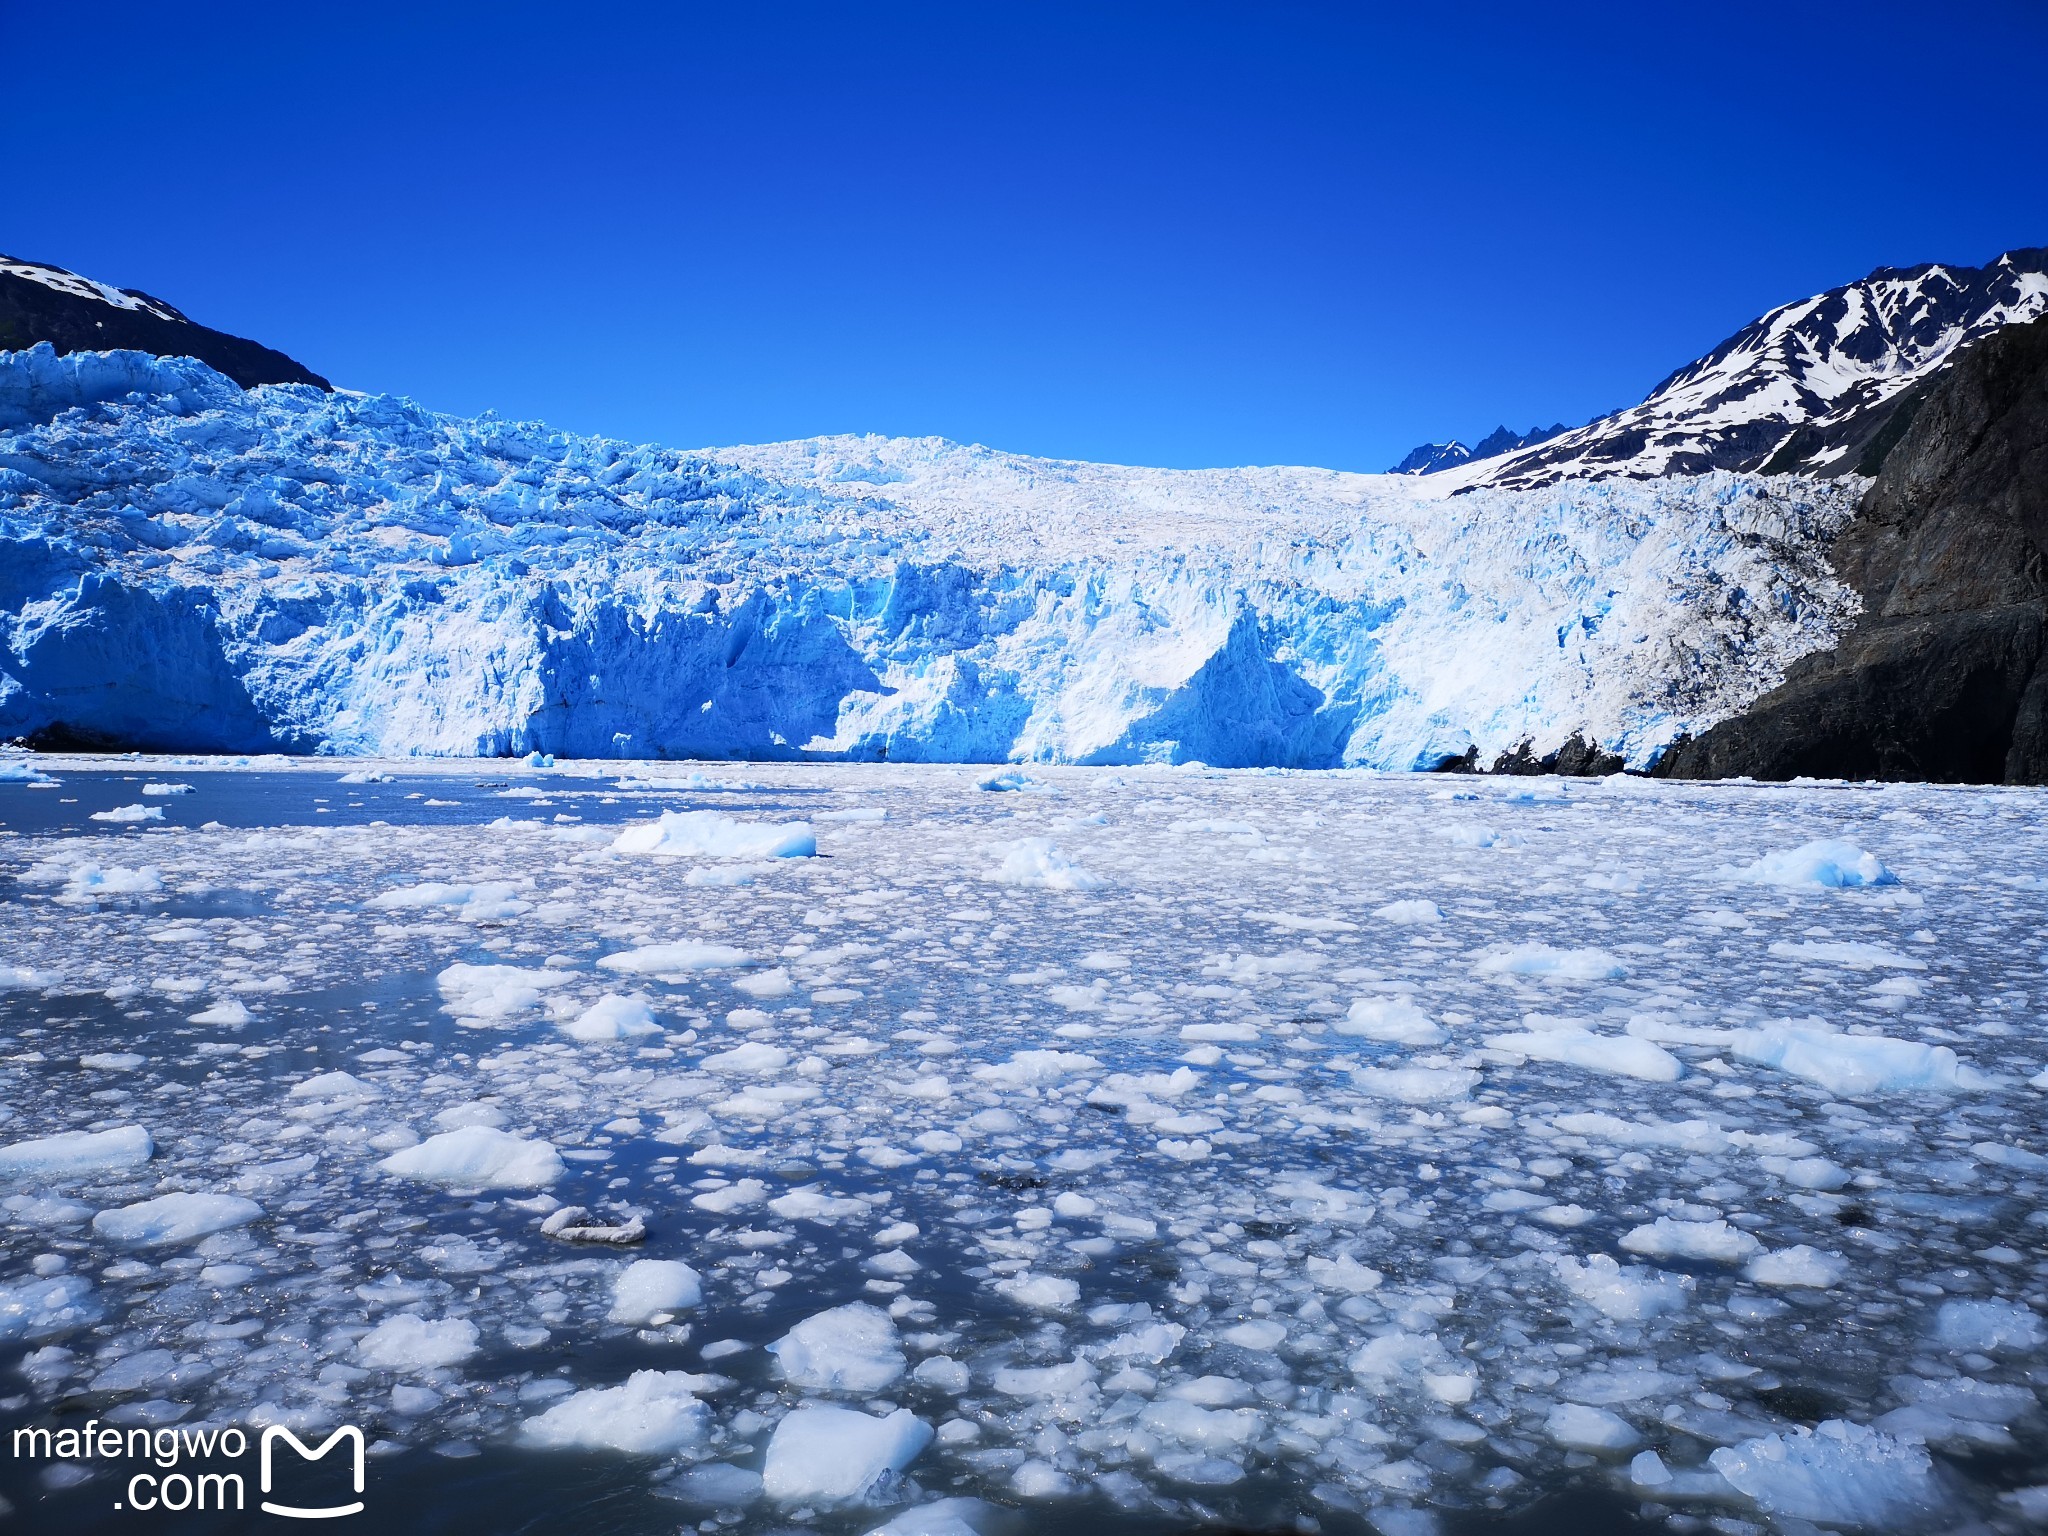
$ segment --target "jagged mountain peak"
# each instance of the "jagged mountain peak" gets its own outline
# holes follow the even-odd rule
[[[1466,483],[1529,488],[1564,480],[1621,476],[1641,478],[1726,470],[1834,474],[1867,468],[1860,451],[1876,437],[1901,394],[1945,365],[1958,350],[1997,330],[2048,312],[2048,248],[2017,248],[1978,268],[1942,263],[1877,268],[1865,278],[1771,310],[1659,383],[1641,403],[1463,472]]]
[[[1413,449],[1387,472],[1394,474],[1413,475],[1431,474],[1470,461],[1474,456],[1473,451],[1457,440],[1453,439],[1442,443],[1424,443]]]

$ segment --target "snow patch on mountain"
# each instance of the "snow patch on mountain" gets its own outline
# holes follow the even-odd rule
[[[62,268],[0,254],[0,274],[22,278],[71,296],[101,302],[116,308],[144,313],[175,323],[190,323],[184,315],[169,305],[140,292],[120,289]]]
[[[1855,606],[1820,552],[1854,509],[1849,485],[1726,475],[1446,495],[1448,474],[1417,479],[1292,468],[1168,471],[1035,459],[932,439],[831,438],[695,453],[575,436],[536,425],[442,417],[399,399],[280,386],[245,391],[193,360],[37,349],[0,356],[0,737],[221,751],[871,758],[1416,768],[1477,746],[1485,759],[1527,740],[1540,755],[1578,731],[1640,764],[1773,687],[1791,659],[1829,644]]]

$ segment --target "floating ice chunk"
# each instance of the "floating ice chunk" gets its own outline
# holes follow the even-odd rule
[[[1910,1375],[1893,1376],[1889,1385],[1911,1405],[1956,1419],[2005,1426],[2033,1412],[2039,1406],[2034,1391],[2025,1385],[1989,1383],[1966,1377],[1936,1380]]]
[[[136,1070],[146,1063],[147,1058],[138,1053],[130,1052],[89,1053],[80,1057],[80,1067],[90,1070],[124,1072]]]
[[[139,1166],[153,1157],[154,1145],[149,1132],[141,1126],[126,1126],[99,1132],[72,1132],[14,1143],[0,1148],[0,1178],[56,1179],[115,1172]]]
[[[16,757],[0,758],[0,783],[40,784],[58,782],[47,778],[31,759]]]
[[[466,1024],[487,1025],[501,1022],[539,1005],[543,992],[573,980],[571,972],[548,969],[533,970],[510,966],[457,963],[444,968],[435,979],[444,1000],[444,1011]]]
[[[672,1313],[699,1305],[702,1300],[701,1277],[691,1266],[678,1260],[640,1259],[628,1265],[614,1281],[610,1321],[646,1326],[657,1314]]]
[[[1028,1271],[996,1281],[993,1287],[998,1293],[1017,1305],[1036,1310],[1057,1311],[1069,1309],[1079,1301],[1079,1287],[1076,1281],[1062,1277],[1034,1274]]]
[[[1463,1400],[1471,1395],[1469,1389],[1460,1394],[1462,1384],[1473,1380],[1468,1372],[1459,1371],[1435,1333],[1420,1334],[1397,1327],[1371,1339],[1351,1355],[1347,1365],[1361,1385],[1382,1396],[1400,1386],[1421,1385],[1440,1400]]]
[[[1070,1399],[1092,1390],[1096,1377],[1095,1369],[1088,1361],[1079,1359],[1048,1367],[1000,1367],[993,1374],[993,1384],[996,1390],[1010,1396],[1049,1399]]]
[[[1842,1257],[1802,1244],[1758,1255],[1745,1268],[1745,1276],[1755,1283],[1779,1287],[1831,1288],[1846,1274],[1849,1266]]]
[[[495,1105],[481,1102],[471,1102],[448,1106],[435,1114],[433,1124],[443,1130],[454,1130],[472,1126],[501,1128],[509,1122],[504,1110]]]
[[[1103,1357],[1128,1360],[1143,1364],[1160,1364],[1172,1355],[1185,1337],[1187,1330],[1183,1325],[1169,1322],[1151,1321],[1121,1334],[1095,1347],[1095,1352]]]
[[[2048,1158],[2023,1148],[1995,1142],[1984,1141],[1972,1144],[1971,1151],[1973,1155],[1986,1162],[2031,1173],[2048,1172]]]
[[[103,1314],[90,1281],[81,1275],[66,1274],[45,1278],[27,1279],[0,1285],[0,1340],[36,1342],[69,1333],[98,1322]]]
[[[129,824],[163,820],[164,813],[161,807],[148,806],[139,803],[90,814],[90,820],[120,824]]]
[[[1004,1087],[1042,1087],[1079,1073],[1097,1070],[1103,1065],[1096,1057],[1083,1053],[1048,1050],[1027,1050],[1013,1054],[1009,1061],[980,1067],[973,1074],[976,1079]]]
[[[1214,956],[1202,966],[1203,976],[1246,985],[1256,985],[1284,977],[1305,975],[1321,968],[1325,962],[1323,955],[1295,948],[1272,955],[1245,954]]]
[[[256,1202],[240,1197],[208,1193],[171,1193],[120,1208],[101,1211],[92,1222],[94,1232],[111,1241],[138,1246],[182,1243],[245,1224],[265,1214]]]
[[[1345,1017],[1332,1023],[1335,1032],[1384,1042],[1414,1046],[1427,1046],[1441,1043],[1449,1037],[1420,1008],[1402,999],[1371,998],[1354,1001]]]
[[[1628,1450],[1640,1443],[1641,1437],[1629,1422],[1606,1409],[1574,1403],[1563,1403],[1552,1409],[1545,1422],[1545,1432],[1554,1443],[1567,1449],[1613,1453]]]
[[[1516,1032],[1487,1037],[1487,1047],[1528,1057],[1651,1082],[1673,1082],[1683,1075],[1683,1065],[1676,1056],[1649,1041],[1629,1036],[1608,1036],[1574,1028]]]
[[[1973,1089],[1988,1086],[1984,1076],[1962,1063],[1951,1048],[1875,1035],[1851,1035],[1783,1025],[1731,1032],[1731,1049],[1738,1058],[1789,1073],[1842,1095],[1890,1091]]]
[[[966,1364],[947,1356],[929,1356],[911,1372],[912,1379],[923,1386],[955,1396],[965,1392],[971,1384],[971,1374]]]
[[[628,1246],[644,1241],[648,1234],[643,1216],[634,1213],[625,1219],[607,1223],[593,1217],[587,1207],[576,1205],[564,1205],[549,1213],[539,1226],[542,1235],[567,1242]]]
[[[103,896],[158,893],[164,889],[161,874],[155,867],[130,868],[122,866],[103,868],[94,862],[76,865],[69,873],[62,891],[56,899],[67,904],[78,904],[93,901]]]
[[[368,1368],[423,1372],[455,1364],[477,1353],[480,1332],[474,1322],[461,1318],[432,1321],[411,1313],[400,1313],[384,1320],[355,1343],[356,1362]]]
[[[597,962],[601,968],[633,974],[666,975],[701,970],[729,969],[747,965],[750,958],[744,951],[725,945],[691,942],[676,942],[642,947],[606,956]]]
[[[660,1033],[660,1026],[653,1017],[649,999],[643,993],[624,996],[608,993],[561,1027],[575,1040],[592,1043]]]
[[[780,966],[769,970],[735,978],[732,984],[736,990],[754,998],[764,1000],[790,996],[796,989],[787,970]]]
[[[1525,943],[1503,952],[1482,956],[1475,968],[1482,974],[1534,976],[1557,980],[1581,982],[1619,978],[1627,974],[1625,965],[1613,956],[1596,948],[1559,949],[1536,943]]]
[[[1068,859],[1048,838],[1026,838],[1006,846],[1001,864],[987,877],[997,882],[1020,887],[1075,892],[1087,892],[1101,889],[1104,882]]]
[[[824,1192],[813,1186],[777,1195],[767,1206],[785,1221],[844,1221],[850,1217],[864,1217],[868,1212],[866,1201]]]
[[[1651,1256],[1737,1264],[1760,1253],[1762,1246],[1757,1238],[1722,1219],[1691,1221],[1659,1216],[1654,1222],[1634,1227],[1620,1239],[1620,1246],[1630,1252]]]
[[[734,1183],[696,1195],[690,1203],[695,1207],[720,1215],[748,1206],[763,1203],[767,1188],[764,1182],[756,1179],[742,1179]]]
[[[1269,1319],[1256,1319],[1243,1322],[1226,1329],[1220,1335],[1225,1342],[1251,1350],[1267,1352],[1277,1349],[1287,1336],[1287,1329],[1282,1323]]]
[[[1425,899],[1404,899],[1388,903],[1374,910],[1373,916],[1394,924],[1413,925],[1437,924],[1443,921],[1442,913],[1435,902]]]
[[[778,1073],[789,1064],[790,1056],[786,1050],[760,1041],[750,1041],[738,1046],[706,1057],[702,1064],[705,1070],[721,1073],[745,1075],[764,1075]]]
[[[1856,970],[1887,968],[1921,971],[1927,969],[1926,963],[1883,946],[1859,941],[1823,941],[1808,940],[1797,943],[1781,941],[1770,944],[1769,952],[1773,957],[1827,962]]]
[[[11,990],[41,988],[51,985],[55,979],[51,973],[36,970],[32,968],[0,962],[0,992]],[[2043,1081],[2036,1086],[2048,1086],[2048,1081]],[[2048,1071],[2044,1071],[2043,1078],[2048,1080]]]
[[[1855,888],[1897,885],[1898,877],[1875,856],[1846,841],[1825,839],[1809,842],[1791,850],[1769,854],[1730,875],[1736,880],[1792,888]]]
[[[1629,1474],[1631,1482],[1638,1487],[1657,1488],[1670,1484],[1673,1480],[1673,1475],[1655,1449],[1641,1451],[1631,1460]]]
[[[434,907],[453,907],[461,920],[477,923],[503,922],[531,910],[531,903],[518,899],[516,885],[501,882],[473,884],[427,883],[384,892],[370,899],[366,906],[375,910],[413,910]]]
[[[1467,822],[1449,824],[1438,829],[1441,835],[1455,846],[1475,849],[1498,848],[1510,849],[1522,846],[1524,839],[1513,833],[1504,834],[1480,824]]]
[[[894,1323],[885,1312],[864,1303],[853,1303],[808,1317],[766,1348],[776,1356],[785,1379],[802,1389],[867,1395],[881,1391],[903,1375],[907,1364]]]
[[[780,825],[739,821],[711,811],[663,812],[658,821],[629,826],[612,841],[611,849],[622,854],[750,860],[809,857],[817,854],[817,841],[809,823],[799,822]]]
[[[1311,1281],[1321,1289],[1360,1295],[1376,1290],[1384,1280],[1382,1273],[1363,1264],[1348,1254],[1341,1254],[1333,1260],[1310,1256],[1306,1262],[1306,1271]]]
[[[708,1462],[687,1468],[659,1487],[663,1496],[703,1508],[726,1509],[741,1507],[761,1497],[762,1479],[759,1473],[727,1463]]]
[[[392,1154],[378,1165],[383,1171],[404,1178],[463,1187],[527,1189],[543,1188],[562,1176],[565,1167],[553,1144],[543,1139],[528,1140],[484,1125],[470,1125],[435,1135],[417,1145]]]
[[[2022,1303],[1997,1299],[1957,1299],[1944,1302],[1936,1314],[1935,1339],[1950,1350],[1988,1352],[2000,1351],[2029,1352],[2041,1348],[2045,1340],[2042,1322],[2034,1311]]]
[[[961,1497],[943,1499],[906,1510],[870,1532],[867,1536],[993,1536],[1002,1526],[1002,1511],[980,1499]]]
[[[232,1028],[239,1028],[253,1021],[254,1015],[239,999],[230,998],[218,1001],[206,1009],[189,1017],[188,1022]]]
[[[1466,1098],[1482,1076],[1478,1071],[1464,1068],[1398,1068],[1366,1068],[1355,1070],[1350,1074],[1352,1085],[1367,1095],[1413,1104],[1447,1102]]]
[[[1825,1191],[1840,1190],[1852,1181],[1848,1171],[1825,1157],[1781,1158],[1767,1157],[1761,1161],[1767,1170],[1778,1173],[1796,1188]]]
[[[1208,1453],[1228,1455],[1255,1440],[1265,1429],[1264,1415],[1247,1408],[1206,1408],[1185,1400],[1168,1399],[1151,1404],[1139,1414],[1139,1425],[1153,1434]]]
[[[294,1084],[289,1091],[289,1096],[295,1099],[323,1101],[369,1099],[381,1096],[381,1089],[346,1072],[337,1070],[316,1075]]]
[[[767,1450],[762,1483],[768,1496],[779,1503],[824,1505],[863,1502],[886,1495],[903,1469],[922,1452],[934,1436],[931,1426],[903,1408],[879,1418],[852,1409],[805,1404],[787,1415],[777,1426]]]
[[[1642,1266],[1621,1266],[1613,1257],[1602,1254],[1580,1261],[1565,1255],[1553,1259],[1560,1282],[1572,1293],[1614,1321],[1637,1322],[1685,1308],[1694,1283],[1689,1276],[1667,1274]]]
[[[1066,1498],[1078,1491],[1078,1484],[1052,1463],[1040,1457],[1031,1457],[1022,1462],[1010,1476],[1010,1489],[1020,1498],[1040,1501]]]
[[[553,1404],[545,1412],[522,1423],[520,1433],[525,1443],[542,1448],[609,1450],[636,1455],[669,1455],[705,1442],[711,1431],[710,1412],[694,1393],[709,1381],[704,1377],[681,1371],[636,1370],[623,1385],[580,1391]]]
[[[1766,1513],[1781,1517],[1839,1525],[1898,1528],[1937,1510],[1943,1502],[1928,1452],[1920,1445],[1896,1439],[1868,1427],[1834,1419],[1810,1429],[1804,1427],[1716,1449],[1708,1462],[1732,1486],[1750,1498]]]
[[[166,797],[195,793],[194,786],[185,783],[163,782],[146,782],[142,787],[142,794],[146,797]]]
[[[1332,917],[1305,917],[1283,912],[1250,912],[1245,915],[1247,919],[1287,930],[1318,933],[1358,931],[1358,924]]]

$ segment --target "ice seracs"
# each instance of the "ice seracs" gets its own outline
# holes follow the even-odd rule
[[[1854,504],[1846,487],[1735,475],[1453,495],[1441,480],[1284,468],[1166,471],[1039,460],[935,440],[836,438],[694,453],[575,437],[534,426],[441,417],[392,398],[284,389],[248,392],[190,360],[35,350],[0,355],[1,450],[19,469],[0,496],[0,517],[32,577],[0,614],[0,639],[29,662],[0,711],[0,737],[64,727],[124,739],[143,727],[86,686],[75,652],[51,638],[97,625],[116,652],[144,650],[176,699],[177,747],[262,752],[282,735],[328,752],[788,758],[802,753],[983,762],[1429,767],[1450,758],[1556,751],[1575,731],[1636,766],[1752,702],[1799,656],[1831,644],[1855,605],[1823,553]],[[754,845],[710,824],[635,835],[619,858],[739,859]],[[389,644],[359,655],[365,631]]]

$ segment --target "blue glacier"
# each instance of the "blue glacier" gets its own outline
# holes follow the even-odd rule
[[[693,452],[572,435],[539,425],[438,415],[403,399],[284,385],[243,390],[196,361],[118,352],[58,356],[45,346],[0,357],[0,739],[172,751],[709,758],[1425,767],[1476,746],[1485,759],[1526,742],[1540,755],[1579,733],[1642,767],[1678,737],[1734,713],[1778,681],[1793,658],[1829,645],[1856,607],[1823,558],[1826,541],[1851,515],[1858,484],[1727,474],[1452,494],[1422,478],[1282,467],[1179,472],[1035,459],[933,439],[836,438]]]

